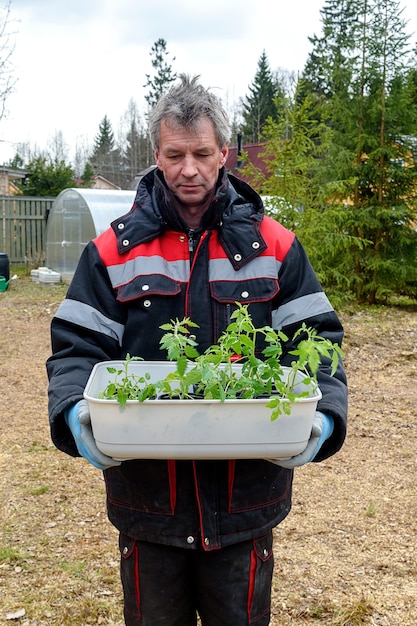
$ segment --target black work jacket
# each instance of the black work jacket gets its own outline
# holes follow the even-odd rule
[[[198,324],[197,337],[201,351],[216,341],[227,325],[236,302],[247,303],[256,326],[270,325],[281,329],[291,338],[303,321],[334,341],[342,342],[343,330],[313,271],[302,247],[294,235],[264,214],[262,200],[249,186],[222,171],[219,178],[217,193],[198,231],[190,231],[177,216],[161,176],[156,170],[141,181],[132,210],[112,223],[111,227],[86,246],[67,294],[51,323],[52,354],[47,363],[49,381],[49,410],[52,438],[57,447],[71,455],[78,456],[73,438],[63,418],[64,410],[82,398],[84,387],[95,362],[123,358],[129,353],[150,360],[160,360],[161,325],[171,319],[189,317]],[[280,522],[290,512],[292,472],[263,460],[185,461],[165,460],[132,460],[104,471],[109,519],[120,531],[134,538],[185,547],[209,550],[260,535]],[[324,362],[319,371],[319,382],[323,397],[317,409],[334,416],[334,433],[316,457],[317,462],[337,452],[345,439],[347,412],[347,389],[343,364],[332,378],[329,364]],[[294,343],[290,340],[284,348],[283,363],[290,362]]]

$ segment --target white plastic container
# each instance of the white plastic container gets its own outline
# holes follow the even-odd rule
[[[115,400],[99,399],[98,395],[115,377],[108,372],[108,367],[123,368],[124,361],[108,361],[95,364],[85,389],[84,396],[89,405],[93,432],[98,448],[107,455],[122,460],[143,458],[154,459],[203,459],[284,458],[298,454],[304,450],[309,439],[314,415],[321,393],[318,388],[311,389],[311,397],[304,397],[292,404],[290,415],[282,414],[275,420],[271,422],[271,409],[264,407],[268,400],[264,399],[197,400],[147,400],[143,402],[128,400],[124,408]],[[176,367],[173,362],[162,362],[130,361],[128,371],[138,375],[149,373],[152,381],[161,380]],[[304,376],[300,372],[295,390],[306,391],[306,385],[301,383]]]
[[[47,268],[39,268],[37,277],[39,283],[49,284],[54,283],[59,283],[61,279],[60,273],[54,271]]]
[[[39,267],[36,269],[31,270],[31,274],[32,282],[39,283],[39,272],[48,272],[48,269],[49,268],[41,266],[43,267]]]

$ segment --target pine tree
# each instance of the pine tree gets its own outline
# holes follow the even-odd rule
[[[90,188],[92,184],[94,176],[94,170],[92,166],[88,160],[85,164],[83,172],[81,176],[81,185],[79,186],[86,188]]]
[[[96,173],[117,185],[122,187],[124,182],[123,175],[122,160],[120,150],[115,145],[114,133],[109,119],[106,115],[99,125],[99,130],[94,141],[93,151],[89,159]]]
[[[167,47],[167,43],[163,38],[159,38],[153,45],[150,54],[152,58],[151,64],[155,71],[153,78],[150,74],[146,74],[146,84],[143,86],[149,88],[149,92],[145,95],[145,99],[149,107],[152,108],[156,103],[164,92],[168,89],[171,83],[176,80],[177,75],[172,69],[171,64],[169,64],[167,60],[168,54]],[[172,62],[175,61],[175,57],[173,57]]]
[[[261,140],[262,130],[269,117],[273,119],[277,119],[277,110],[274,102],[274,98],[277,94],[277,87],[274,82],[268,59],[265,50],[259,59],[256,73],[252,83],[249,87],[249,93],[243,102],[243,120],[242,131],[244,143],[257,143]]]
[[[93,152],[92,156],[92,160],[96,160],[104,157],[110,153],[113,149],[115,144],[114,135],[111,123],[106,114],[99,125],[99,130],[94,140]]]

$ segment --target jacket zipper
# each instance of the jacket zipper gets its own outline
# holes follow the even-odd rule
[[[197,251],[201,242],[206,236],[206,232],[201,232],[196,235],[196,231],[190,228],[189,228],[187,232],[188,243],[188,247],[190,254],[190,263],[191,267],[192,267],[195,254]]]
[[[195,236],[195,231],[191,228],[187,231],[189,254],[190,252],[190,276],[189,280],[191,280],[191,275],[193,270],[195,255],[198,251],[200,245],[207,235],[207,231],[205,231],[199,235],[199,239],[197,242]],[[185,315],[188,315],[188,286],[186,290],[185,307]]]
[[[194,251],[194,244],[195,246],[194,235],[195,231],[192,229],[188,229],[188,234],[187,232],[188,238],[188,245],[190,253],[193,253]]]
[[[198,241],[196,241],[195,232],[194,230],[190,228],[187,233],[188,239],[188,247],[190,255],[190,265],[192,265],[196,248],[198,247]]]

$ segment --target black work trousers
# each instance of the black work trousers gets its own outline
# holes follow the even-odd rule
[[[198,613],[202,626],[267,626],[270,621],[270,607],[273,566],[272,535],[271,530],[266,535],[217,550],[207,552],[202,549],[184,549],[165,545],[139,541],[120,534],[121,564],[121,577],[124,595],[124,617],[127,626],[196,626]]]

